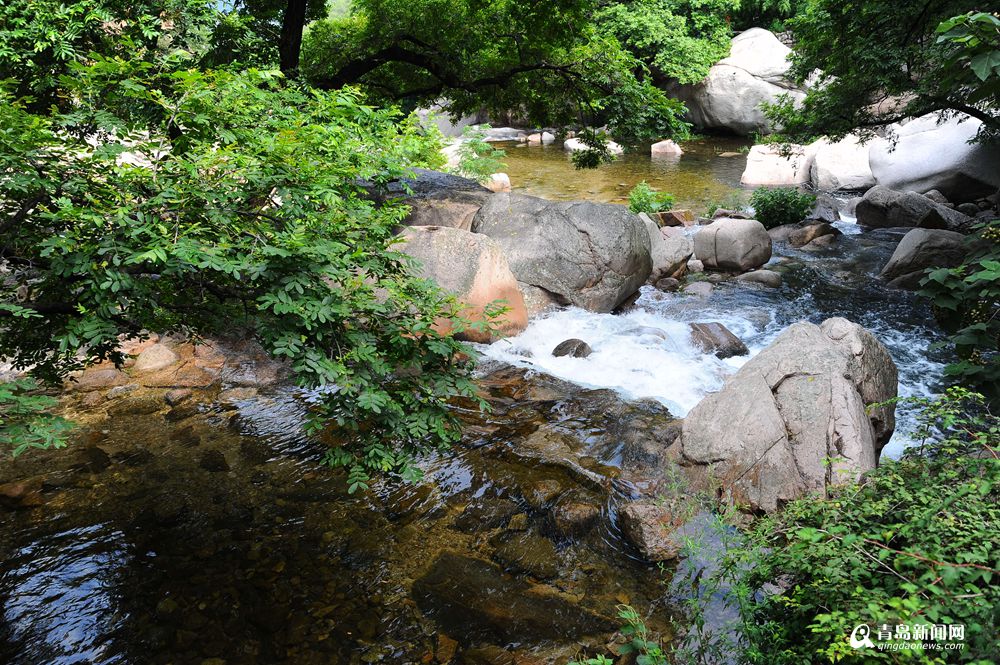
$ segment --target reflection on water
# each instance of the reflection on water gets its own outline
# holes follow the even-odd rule
[[[581,199],[620,203],[626,203],[629,191],[643,179],[658,190],[671,193],[676,197],[675,207],[691,209],[701,215],[709,204],[724,202],[742,192],[739,183],[746,161],[746,155],[741,151],[749,142],[738,138],[712,137],[683,142],[684,154],[679,158],[674,156],[651,158],[645,146],[596,169],[575,169],[568,154],[559,142],[546,146],[519,144],[497,144],[507,152],[504,162],[514,190],[549,199]]]

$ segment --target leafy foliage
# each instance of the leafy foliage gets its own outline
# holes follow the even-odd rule
[[[719,571],[703,580],[707,594],[726,586],[741,614],[740,637],[730,637],[725,648],[738,650],[740,662],[770,664],[813,662],[905,662],[924,663],[963,662],[988,663],[995,654],[1000,603],[1000,532],[996,527],[1000,518],[1000,420],[986,411],[983,397],[955,387],[941,398],[916,400],[922,409],[916,436],[922,441],[899,460],[886,460],[860,483],[835,488],[828,499],[808,498],[789,503],[781,513],[759,520],[727,554]],[[964,650],[937,652],[931,639],[909,639],[913,646],[905,651],[856,650],[847,643],[852,630],[862,623],[872,627],[872,636],[886,624],[894,634],[896,625],[964,624]]]
[[[795,108],[789,99],[771,108],[769,116],[794,138],[825,134],[835,140],[856,130],[863,137],[873,137],[876,129],[899,120],[933,112],[966,113],[983,121],[982,140],[1000,130],[1000,88],[994,67],[998,35],[997,17],[978,11],[981,5],[971,0],[934,0],[918,3],[900,3],[889,0],[870,0],[847,4],[834,0],[813,0],[789,22],[797,41],[791,73],[801,83],[820,70],[819,80],[810,87],[801,108]]]
[[[950,340],[961,360],[947,367],[947,373],[979,386],[995,397],[1000,387],[1000,219],[979,226],[975,234],[965,238],[970,251],[964,262],[956,268],[931,269],[921,283],[921,293],[932,300],[938,320],[950,334]]]
[[[488,181],[492,174],[503,171],[506,167],[502,160],[506,153],[502,150],[493,147],[485,138],[489,125],[468,126],[463,132],[463,137],[458,150],[459,164],[455,170],[458,174],[475,180],[481,183]]]
[[[751,194],[750,205],[755,210],[755,218],[763,224],[768,229],[787,224],[792,224],[800,222],[807,217],[815,205],[816,197],[812,195],[794,188],[758,188]]]
[[[57,403],[55,399],[38,393],[38,385],[29,379],[20,379],[0,384],[0,445],[11,447],[14,457],[31,448],[44,449],[65,447],[65,435],[71,428],[71,424],[63,419],[48,413]]]
[[[626,643],[618,648],[618,655],[628,657],[634,656],[634,662],[638,665],[667,665],[667,658],[658,640],[653,639],[649,632],[641,615],[631,606],[623,604],[618,606],[618,618],[623,622],[619,633],[626,639]],[[572,661],[577,665],[610,665],[614,662],[602,654],[595,657]]]
[[[315,85],[326,88],[357,84],[372,100],[425,104],[445,98],[453,116],[483,111],[498,117],[516,108],[528,126],[606,126],[609,133],[626,143],[645,138],[665,138],[687,132],[682,105],[668,98],[644,76],[646,67],[612,37],[596,31],[591,16],[597,5],[593,0],[564,0],[545,4],[514,2],[444,2],[440,0],[358,0],[347,17],[314,22],[306,33],[303,45],[302,73]]]
[[[649,213],[653,213],[670,210],[674,203],[674,199],[673,195],[663,192],[659,192],[643,180],[633,188],[629,194],[629,207],[632,212],[637,213],[644,212]]]
[[[287,359],[301,385],[321,388],[311,409],[314,427],[333,422],[331,463],[352,466],[352,485],[362,486],[369,470],[394,471],[413,477],[410,454],[455,440],[458,427],[446,404],[453,395],[475,395],[463,359],[470,351],[453,337],[437,334],[434,322],[444,318],[463,331],[454,300],[414,274],[410,259],[392,249],[393,229],[406,211],[397,205],[376,206],[364,195],[363,180],[378,186],[406,175],[429,150],[417,118],[364,106],[355,91],[320,92],[290,85],[275,73],[208,71],[162,72],[155,63],[99,58],[61,82],[83,103],[64,114],[38,115],[5,94],[0,109],[0,189],[2,255],[10,269],[0,292],[4,324],[0,332],[0,354],[44,380],[56,383],[72,371],[99,360],[123,361],[117,349],[119,335],[151,330],[185,330],[205,336],[243,333],[258,339],[274,356]]]
[[[606,3],[594,16],[599,30],[613,35],[621,44],[646,65],[657,82],[677,81],[681,83],[696,83],[706,76],[711,66],[728,54],[731,34],[728,16],[740,6],[739,0],[632,0]]]
[[[72,64],[84,60],[92,54],[141,59],[169,67],[178,54],[190,54],[204,45],[204,36],[216,14],[209,4],[201,0],[170,0],[166,2],[109,0],[84,0],[68,3],[57,0],[9,0],[0,5],[0,80],[11,79],[16,82],[15,97],[30,97],[35,109],[45,109],[54,103],[66,106],[66,93],[60,90],[60,79],[68,73]]]

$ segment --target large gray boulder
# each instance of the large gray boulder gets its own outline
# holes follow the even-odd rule
[[[519,281],[553,295],[554,299],[594,311],[610,312],[646,283],[652,269],[650,234],[642,221],[623,206],[588,202],[551,201],[526,195],[501,193],[492,196],[476,215],[473,222],[473,231],[492,237],[503,248],[513,273]]]
[[[660,227],[645,213],[641,213],[639,217],[642,221],[650,238],[651,249],[652,271],[649,279],[650,283],[655,283],[664,278],[681,276],[686,270],[686,266],[694,251],[693,243],[690,237],[682,234],[665,236]]]
[[[831,484],[859,479],[860,475],[876,466],[880,452],[894,430],[894,405],[865,410],[897,395],[897,370],[885,347],[865,328],[841,318],[830,319],[819,325],[804,322],[791,325],[770,346],[744,365],[718,392],[707,396],[685,418],[682,429],[682,463],[694,481],[707,485],[718,482],[730,499],[753,510],[773,511],[781,504],[812,492],[824,494]]]
[[[462,315],[471,322],[488,322],[485,313],[488,306],[498,300],[505,301],[508,311],[491,323],[498,335],[515,335],[527,327],[527,315],[524,300],[501,247],[489,237],[454,228],[430,226],[416,226],[405,229],[401,236],[400,250],[418,260],[421,265],[422,276],[431,279],[444,289],[454,294],[463,305]],[[494,341],[497,335],[492,332],[469,329],[460,333],[458,337],[472,341],[486,343]],[[446,324],[438,324],[441,331],[447,333]]]
[[[471,179],[424,169],[414,169],[415,177],[392,183],[385,189],[380,191],[372,186],[368,188],[373,198],[381,202],[392,200],[402,201],[411,208],[404,221],[406,226],[439,226],[470,230],[473,217],[492,192]]]
[[[762,104],[776,102],[781,95],[789,95],[794,101],[801,101],[806,94],[785,78],[790,65],[788,60],[791,50],[777,39],[772,32],[754,27],[733,38],[729,56],[713,66],[705,79],[697,84],[679,86],[671,92],[687,105],[690,120],[698,127],[720,129],[743,135],[756,133],[767,134],[773,129],[764,114]]]
[[[905,192],[894,190],[882,185],[878,185],[869,190],[857,204],[855,211],[858,225],[870,228],[911,227],[946,229],[963,233],[971,233],[974,222],[973,218],[956,211],[916,192],[910,191]]]
[[[895,288],[916,289],[927,268],[953,267],[959,265],[967,254],[966,236],[952,231],[933,229],[917,229],[910,231],[904,236],[879,276]]]
[[[711,224],[700,229],[694,238],[694,250],[696,258],[703,262],[705,269],[742,272],[758,268],[770,260],[772,249],[772,241],[763,225],[756,220],[721,218]]]
[[[938,114],[931,114],[894,127],[897,141],[878,139],[871,144],[870,166],[877,183],[898,190],[912,190],[920,192],[937,189],[954,203],[966,202],[995,192],[1000,186],[1000,152],[995,145],[981,143],[973,144],[967,143],[980,131],[981,122],[968,116],[960,115],[942,122]]]

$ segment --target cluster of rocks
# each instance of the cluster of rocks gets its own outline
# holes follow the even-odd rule
[[[402,199],[410,208],[400,233],[402,250],[419,260],[424,275],[456,295],[465,307],[464,314],[473,321],[482,321],[488,304],[505,300],[508,310],[490,331],[466,331],[460,334],[471,341],[491,342],[501,335],[514,335],[525,328],[529,317],[554,307],[571,305],[597,312],[613,312],[633,301],[642,284],[659,284],[663,290],[679,290],[684,276],[710,271],[723,275],[740,275],[741,282],[780,286],[780,274],[761,269],[771,258],[772,240],[760,222],[723,211],[710,219],[697,219],[687,210],[635,215],[624,206],[581,201],[553,201],[516,193],[491,191],[468,179],[419,169],[414,179],[392,185],[388,190],[371,193],[380,200]],[[711,283],[697,280],[684,291],[700,296],[710,293]]]

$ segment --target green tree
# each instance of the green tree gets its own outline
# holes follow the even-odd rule
[[[605,2],[594,17],[599,31],[609,33],[649,68],[651,75],[658,84],[673,82],[696,83],[707,75],[710,67],[729,53],[731,33],[729,15],[740,7],[740,0],[632,0],[624,2]]]
[[[216,15],[210,4],[200,0],[137,1],[113,0],[84,0],[68,3],[56,0],[10,0],[0,4],[0,80],[9,79],[15,81],[14,95],[23,99],[28,98],[35,109],[46,109],[54,103],[66,109],[69,99],[59,84],[72,64],[90,58],[92,54],[135,58],[163,63],[180,53],[191,53],[203,45]]]
[[[982,139],[1000,132],[1000,101],[998,97],[996,49],[999,37],[997,16],[975,11],[981,6],[971,0],[931,0],[919,3],[901,3],[890,0],[868,0],[858,3],[845,3],[834,0],[810,0],[799,14],[789,22],[797,41],[791,75],[801,83],[818,70],[821,74],[798,109],[787,100],[771,109],[772,118],[784,126],[784,131],[793,138],[826,135],[836,139],[856,130],[863,136],[872,136],[876,129],[904,119],[936,112],[967,114],[983,121]],[[950,20],[965,13],[966,18]]]
[[[415,275],[407,257],[393,250],[393,230],[406,211],[398,205],[375,206],[363,193],[362,181],[379,185],[406,175],[409,168],[437,156],[437,144],[428,145],[417,119],[362,105],[355,90],[322,92],[291,85],[278,75],[260,72],[162,71],[156,63],[98,58],[62,83],[80,103],[67,111],[42,116],[5,93],[0,103],[0,188],[0,255],[9,269],[0,288],[0,354],[43,381],[58,383],[70,372],[97,360],[123,361],[117,350],[119,335],[142,335],[144,330],[179,330],[207,336],[241,332],[258,340],[275,356],[288,359],[301,385],[322,388],[311,411],[315,426],[333,424],[330,462],[352,467],[351,488],[362,487],[371,469],[414,476],[410,454],[455,440],[458,428],[446,402],[457,395],[474,396],[463,359],[469,350],[455,338],[435,333],[435,323],[445,316],[463,330],[454,300]]]
[[[306,32],[303,49],[302,72],[313,85],[330,90],[347,84],[360,86],[373,100],[418,105],[446,98],[452,114],[460,115],[485,110],[497,115],[516,110],[534,125],[579,126],[607,124],[610,134],[621,140],[668,136],[686,133],[686,126],[680,120],[684,107],[668,99],[642,75],[646,68],[612,37],[598,33],[591,18],[597,7],[594,0],[562,0],[545,4],[501,1],[482,2],[431,0],[357,0],[349,17],[314,22]]]

